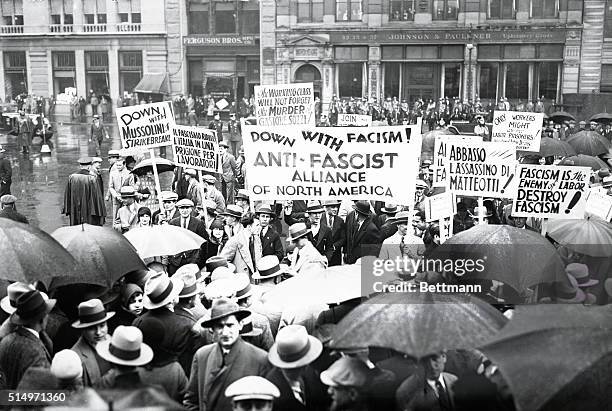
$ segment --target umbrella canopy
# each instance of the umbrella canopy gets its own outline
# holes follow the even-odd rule
[[[505,283],[519,292],[524,292],[530,287],[542,283],[550,283],[560,281],[567,281],[564,264],[553,245],[538,233],[528,230],[523,230],[507,225],[485,225],[476,226],[455,235],[437,248],[434,256],[442,260],[449,259],[457,261],[461,259],[465,260],[484,261],[484,270],[474,270],[460,277],[461,280],[480,279],[496,280]]]
[[[586,219],[548,220],[548,235],[560,244],[570,249],[579,253],[595,257],[607,257],[612,256],[612,224],[595,217],[590,217]]]
[[[189,230],[168,224],[167,224],[132,229],[125,234],[125,238],[132,244],[141,258],[148,258],[158,256],[175,255],[185,251],[199,249],[201,245],[205,240],[201,237]]]
[[[450,295],[427,293],[391,293],[379,295],[352,310],[339,322],[332,335],[331,346],[339,348],[356,348],[372,346],[390,348],[417,358],[421,358],[438,352],[445,349],[465,349],[477,347],[495,336],[508,320],[493,307],[477,298],[464,295]]]
[[[583,154],[593,156],[601,155],[608,152],[611,146],[609,141],[598,133],[590,130],[585,130],[577,133],[568,138],[567,142],[575,149],[578,154]]]
[[[565,141],[548,137],[542,137],[541,140],[539,153],[538,153],[541,157],[556,156],[565,157],[569,156],[573,156],[577,154],[573,147]]]
[[[69,251],[80,264],[81,268],[78,275],[68,278],[57,279],[52,282],[51,288],[72,284],[90,284],[104,286],[109,288],[120,278],[129,272],[137,270],[146,270],[146,266],[137,253],[135,248],[119,233],[111,228],[83,224],[81,225],[59,228],[52,233],[53,237]]]
[[[604,112],[603,113],[599,113],[592,116],[589,120],[590,121],[594,121],[600,123],[608,123],[612,122],[612,114],[611,114]]]
[[[604,161],[597,157],[581,154],[576,155],[564,158],[559,164],[559,165],[591,167],[593,170],[597,171],[601,169],[608,169],[609,167]]]
[[[603,307],[555,304],[555,305],[518,306],[512,319],[491,342],[479,349],[499,366],[500,370],[510,387],[518,410],[537,410],[556,394],[569,384],[581,373],[612,351],[612,309],[609,305]]]
[[[575,122],[575,117],[571,114],[567,112],[563,111],[557,111],[555,112],[554,112],[549,115],[549,119],[555,122],[560,123],[564,121],[574,120]]]
[[[30,225],[20,223],[4,218],[0,218],[0,278],[11,281],[16,281],[29,283],[40,280],[48,287],[53,277],[76,276],[80,269],[79,264],[71,254],[55,239],[45,232]]]
[[[153,172],[152,160],[149,158],[141,161],[136,165],[132,171],[132,173],[138,176],[144,176],[149,172]],[[173,171],[175,167],[174,163],[166,159],[156,157],[155,162],[158,173]]]

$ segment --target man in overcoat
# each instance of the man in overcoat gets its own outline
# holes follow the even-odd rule
[[[70,225],[78,225],[84,223],[95,225],[102,225],[106,214],[106,208],[104,203],[104,199],[100,191],[96,177],[92,176],[88,167],[92,164],[92,158],[85,157],[78,160],[80,167],[79,171],[69,176],[64,195],[63,214],[70,216]]]
[[[346,221],[346,236],[345,259],[345,264],[353,264],[361,257],[368,255],[378,255],[381,241],[381,237],[379,229],[372,219],[372,214],[370,210],[370,204],[366,201],[359,201],[353,206],[354,211],[348,214]]]

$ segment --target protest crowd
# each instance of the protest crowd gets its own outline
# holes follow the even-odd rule
[[[255,187],[281,182],[263,181],[260,167],[283,178],[265,148],[282,141],[246,141],[264,129],[239,123],[242,117],[259,116],[254,101],[241,101],[225,127],[207,98],[180,97],[169,103],[184,132],[152,149],[174,146],[174,162],[148,151],[104,150],[105,115],[95,115],[89,138],[94,141],[96,157],[82,157],[66,183],[63,211],[71,224],[49,235],[31,226],[19,210],[20,199],[10,193],[10,171],[0,146],[0,260],[4,291],[0,332],[0,389],[22,391],[65,390],[75,408],[94,409],[92,404],[112,403],[112,409],[147,407],[209,411],[250,410],[320,411],[411,410],[515,410],[605,409],[611,352],[612,254],[612,183],[609,160],[611,120],[579,124],[570,118],[548,124],[541,100],[510,108],[503,99],[491,108],[457,99],[419,100],[411,107],[398,99],[341,101],[335,98],[325,115],[317,98],[312,101],[317,127],[336,125],[339,114],[371,115],[371,121],[385,121],[401,143],[417,144],[413,174],[402,175],[402,156],[378,184],[397,194],[399,185],[408,186],[412,201],[381,200],[382,195],[290,198],[286,195],[262,197]],[[381,277],[385,283],[373,291],[366,280],[378,262],[424,262],[450,256],[476,257],[482,252],[498,262],[477,277],[423,265],[395,267]],[[339,174],[318,180],[305,169],[299,180],[319,190],[339,185]],[[179,162],[197,148],[216,161],[212,170]],[[523,118],[525,134],[512,144],[511,126],[518,113],[536,113],[543,117]],[[417,138],[392,125],[423,123],[432,130]],[[453,121],[475,122],[475,132],[465,137],[448,125]],[[361,142],[354,153],[377,152],[384,142]],[[325,129],[329,138],[360,132],[358,127]],[[376,167],[349,162],[361,179],[368,178]],[[447,286],[470,286],[474,292],[438,293]],[[570,401],[576,390],[588,391],[589,400]],[[157,173],[172,173],[169,185],[162,188]],[[485,123],[510,124],[507,130],[485,128]],[[394,287],[413,287],[418,292],[394,293]],[[126,111],[146,106],[121,104]],[[108,157],[108,175],[100,169]],[[161,110],[155,119],[169,121]],[[592,344],[581,348],[592,332]],[[318,150],[333,150],[319,142]],[[378,125],[366,129],[375,135]]]

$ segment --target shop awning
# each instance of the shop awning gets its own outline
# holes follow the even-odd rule
[[[134,91],[138,93],[170,94],[168,78],[168,73],[149,73],[148,74],[144,74],[139,83],[135,87]]]

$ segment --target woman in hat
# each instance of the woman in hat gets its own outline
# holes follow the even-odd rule
[[[151,219],[152,215],[151,210],[147,207],[142,207],[138,209],[138,227],[151,227],[152,223]]]
[[[205,263],[210,257],[217,256],[223,248],[227,242],[229,238],[227,234],[224,229],[225,225],[223,220],[216,218],[218,219],[214,219],[210,226],[210,240],[209,240],[206,253],[200,253],[199,258],[200,261],[198,265],[204,267]]]
[[[140,286],[136,284],[126,282],[121,285],[120,292],[120,307],[116,314],[109,322],[109,331],[112,332],[120,325],[129,326],[144,312],[143,301],[143,292]]]

